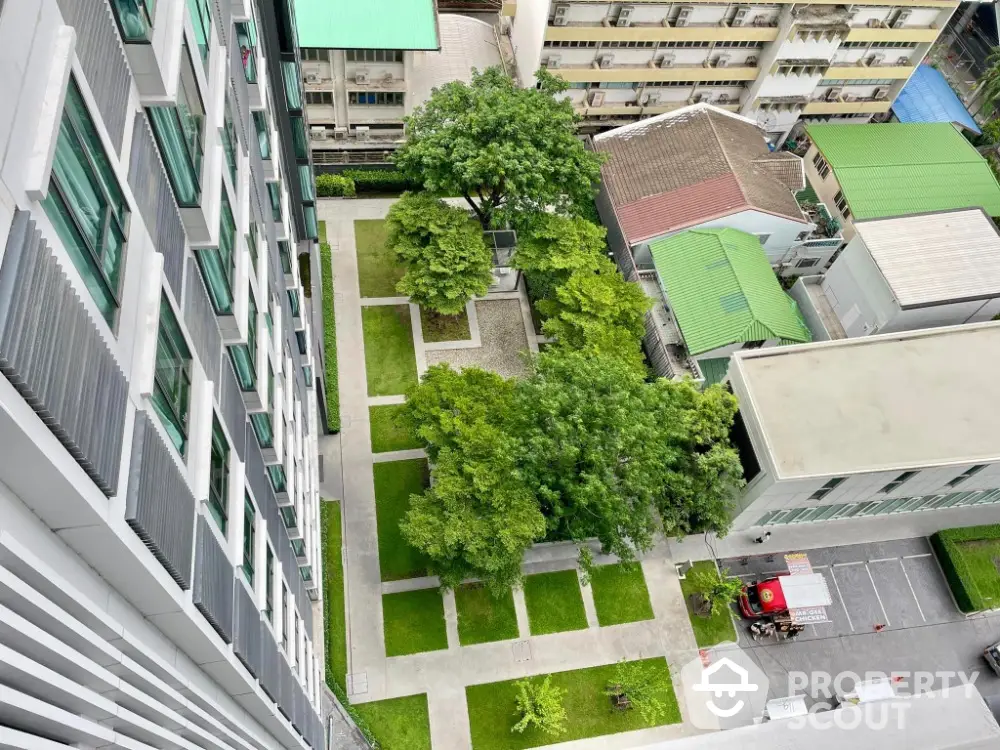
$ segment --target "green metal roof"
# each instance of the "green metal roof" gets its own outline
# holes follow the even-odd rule
[[[434,0],[295,0],[295,12],[299,46],[305,48],[434,50],[440,47]]]
[[[698,360],[698,365],[704,377],[704,384],[707,386],[722,382],[727,376],[730,357],[721,357],[719,358],[710,358]]]
[[[883,218],[910,214],[979,207],[992,216],[1000,216],[1000,187],[988,164],[951,123],[888,124],[849,125],[818,124],[807,126],[807,133],[832,168],[855,219]]]
[[[699,229],[684,232],[649,243],[654,264],[690,354],[696,355],[735,343],[779,339],[785,342],[803,343],[811,340],[811,335],[794,302],[781,288],[757,237],[734,229]]]

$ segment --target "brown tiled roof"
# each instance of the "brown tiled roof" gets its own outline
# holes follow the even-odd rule
[[[602,168],[602,177],[628,239],[631,243],[747,209],[755,209],[806,222],[791,191],[801,189],[802,172],[800,159],[791,154],[779,155],[770,153],[759,127],[742,119],[706,105],[697,105],[684,110],[655,117],[594,137],[594,149],[610,156]]]

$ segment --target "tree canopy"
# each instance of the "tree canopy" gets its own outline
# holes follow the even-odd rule
[[[462,210],[424,193],[406,193],[390,209],[387,217],[388,243],[407,270],[397,286],[398,291],[416,303],[443,315],[458,315],[472,297],[485,295],[492,280],[492,255],[483,240],[481,228]]]
[[[605,251],[605,229],[583,218],[545,213],[535,219],[527,230],[520,234],[512,264],[527,275],[533,298],[547,298],[553,295],[557,287],[566,282],[574,271],[597,271]]]
[[[601,156],[586,150],[574,131],[577,117],[569,100],[555,98],[567,85],[543,69],[536,73],[539,87],[521,88],[497,66],[481,72],[474,71],[471,83],[456,81],[441,86],[406,118],[406,142],[393,158],[398,168],[410,179],[436,195],[460,195],[472,206],[484,229],[503,227],[505,222],[518,223],[549,208],[569,213],[574,205],[592,201],[600,172]]]

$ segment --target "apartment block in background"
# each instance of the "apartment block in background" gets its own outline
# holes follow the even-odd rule
[[[310,124],[310,144],[316,165],[385,163],[403,140],[404,117],[429,97],[432,89],[454,80],[470,81],[473,68],[480,70],[502,64],[494,25],[478,19],[456,14],[437,14],[433,0],[372,0],[362,3],[350,0],[300,0],[296,3],[299,38],[302,49],[305,94]]]
[[[730,384],[741,405],[732,433],[748,484],[737,502],[734,529],[811,522],[815,523],[968,506],[983,506],[983,523],[993,522],[1000,497],[1000,439],[993,410],[984,406],[1000,399],[1000,383],[995,375],[1000,359],[1000,323],[983,323],[734,353],[729,368]]]
[[[952,0],[910,0],[891,3],[740,3],[594,2],[587,0],[521,0],[510,30],[519,72],[525,82],[538,67],[546,67],[569,82],[569,96],[583,117],[586,130],[595,132],[696,102],[709,102],[757,120],[768,133],[771,143],[781,143],[799,119],[866,121],[886,112],[916,65],[920,63],[957,6]]]
[[[323,388],[294,256],[311,250],[317,233],[290,0],[35,0],[0,3],[0,49],[4,49],[3,113],[0,117],[0,516],[0,707],[5,745],[18,749],[65,746],[226,750],[319,750],[323,745],[321,620],[315,608],[321,571],[318,517],[317,391]]]

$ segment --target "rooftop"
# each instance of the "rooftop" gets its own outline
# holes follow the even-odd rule
[[[414,55],[409,81],[410,99],[415,105],[425,102],[430,96],[433,89],[454,81],[471,82],[473,68],[482,71],[490,67],[503,65],[493,26],[484,21],[453,13],[439,15],[440,51],[420,52]]]
[[[892,106],[893,112],[901,123],[950,123],[957,124],[979,134],[981,130],[957,94],[951,87],[941,72],[930,65],[920,64],[912,75],[897,97]]]
[[[295,12],[299,43],[302,48],[435,50],[440,47],[437,24],[437,17],[434,0],[295,0]]]
[[[900,306],[904,309],[954,301],[988,299],[1000,296],[1000,237],[992,221],[979,208],[858,222],[855,228],[892,291]]]
[[[838,476],[856,473],[1000,460],[1000,436],[990,404],[1000,403],[1000,323],[985,323],[816,343],[808,345],[735,352],[729,370],[742,405],[760,426],[766,449],[781,479]]]
[[[797,343],[811,341],[810,332],[799,315],[795,303],[781,288],[757,237],[735,229],[700,229],[687,231],[650,243],[650,249],[657,272],[667,294],[689,353],[696,355],[736,343],[776,339]]]
[[[986,162],[969,142],[950,123],[928,123],[918,124],[888,123],[859,125],[814,124],[807,126],[807,133],[834,171],[855,220],[978,207],[992,216],[1000,216],[1000,186]]]
[[[602,177],[627,240],[632,244],[744,210],[754,209],[806,223],[792,193],[805,187],[801,160],[793,154],[770,152],[761,129],[753,121],[706,104],[695,104],[594,136],[594,150],[610,155],[602,170]]]

